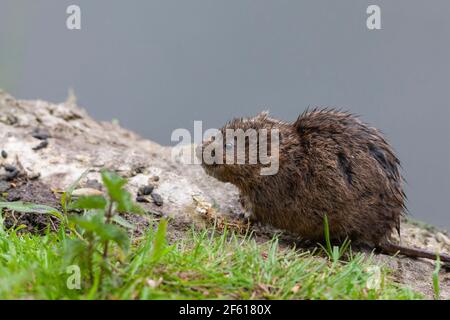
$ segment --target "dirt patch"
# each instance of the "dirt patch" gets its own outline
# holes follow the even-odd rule
[[[50,206],[58,210],[60,210],[59,201],[52,191],[50,190],[49,186],[39,181],[18,181],[12,184],[14,185],[6,194],[6,201],[19,201]],[[47,214],[37,213],[22,213],[9,210],[4,210],[3,216],[4,220],[4,226],[7,228],[13,228],[22,227],[21,232],[44,233],[49,227],[51,231],[56,231],[59,225],[58,219]]]

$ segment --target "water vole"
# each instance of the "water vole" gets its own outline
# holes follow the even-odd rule
[[[204,142],[200,150],[203,160],[208,147],[220,144],[221,155],[212,153],[215,163],[201,163],[206,172],[221,181],[234,184],[240,191],[243,206],[249,212],[252,219],[289,231],[314,241],[322,241],[324,230],[324,215],[326,214],[329,221],[331,237],[336,240],[342,240],[348,237],[353,241],[369,245],[390,254],[398,252],[409,256],[435,259],[435,254],[424,250],[408,248],[393,243],[391,237],[394,230],[400,231],[400,221],[405,212],[405,194],[403,190],[403,179],[399,171],[400,163],[391,147],[378,130],[367,125],[351,114],[329,109],[316,109],[302,113],[295,122],[284,122],[269,117],[267,113],[262,113],[253,118],[241,118],[231,121],[222,128],[223,140],[213,139]],[[245,131],[266,129],[268,132],[279,131],[279,148],[276,155],[278,160],[278,173],[271,175],[262,175],[260,169],[265,166],[260,162],[249,164],[250,152],[261,147],[260,136],[253,144],[248,135],[245,139],[245,164],[226,163],[225,156],[229,148],[237,152],[237,140],[224,138],[228,129]],[[441,255],[441,261],[450,261],[450,256]],[[269,152],[271,139],[267,140]]]

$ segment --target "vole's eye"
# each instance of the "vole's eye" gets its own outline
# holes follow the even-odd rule
[[[234,144],[232,143],[227,143],[225,146],[226,149],[229,150],[233,149]]]

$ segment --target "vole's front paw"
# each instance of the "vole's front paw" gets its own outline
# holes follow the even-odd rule
[[[243,211],[238,214],[238,218],[242,220],[245,220],[253,222],[257,220],[254,219],[254,217],[253,213],[250,213],[246,211]]]
[[[256,222],[256,218],[251,205],[247,198],[244,196],[240,195],[239,200],[240,203],[243,209],[243,211],[239,214],[239,218],[242,219],[252,222]]]
[[[246,196],[240,195],[239,196],[239,203],[240,203],[243,210],[239,215],[239,218],[244,219],[252,220],[252,217],[254,217],[253,211],[251,205]]]

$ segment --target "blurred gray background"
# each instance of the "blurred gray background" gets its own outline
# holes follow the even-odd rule
[[[286,120],[292,120],[309,105],[343,107],[361,115],[364,120],[381,129],[397,150],[407,179],[408,206],[413,217],[450,229],[450,215],[447,201],[450,194],[450,1],[398,0],[394,1],[246,0],[151,0],[147,1],[73,0],[0,0],[0,86],[19,98],[30,99],[40,98],[56,102],[65,101],[69,87],[74,89],[80,104],[99,120],[119,119],[122,125],[162,144],[169,144],[172,131],[177,128],[193,129],[193,120],[204,120],[204,128],[219,127],[233,116],[252,115],[263,109],[269,109],[273,116]],[[82,31],[66,30],[66,8],[70,4],[80,5],[82,10]],[[378,4],[382,11],[382,30],[369,31],[366,27],[366,9],[369,4]]]

